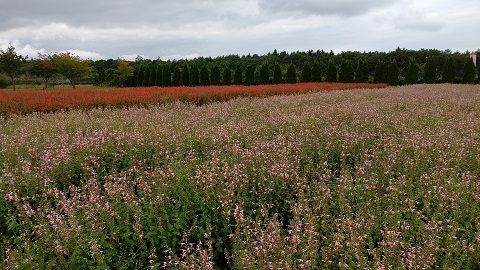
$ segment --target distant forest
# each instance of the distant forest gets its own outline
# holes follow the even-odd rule
[[[322,50],[302,52],[274,51],[265,55],[233,55],[176,60],[146,59],[139,56],[135,61],[127,61],[120,59],[96,60],[83,60],[69,53],[61,53],[50,55],[40,55],[40,59],[28,59],[16,54],[15,50],[12,46],[6,51],[0,51],[0,88],[10,85],[15,89],[15,83],[30,85],[44,83],[46,89],[49,85],[70,84],[74,87],[79,84],[90,84],[107,87],[112,86],[130,87],[151,86],[188,86],[244,84],[242,85],[308,82],[362,82],[385,83],[396,85],[423,83],[478,83],[478,63],[473,63],[469,52],[452,52],[448,50],[427,49],[411,50],[398,48],[390,52],[369,52],[347,51],[336,54],[332,51],[328,52]]]
[[[462,83],[466,61],[471,60],[469,51],[464,53],[433,49],[410,50],[398,48],[394,51],[388,52],[369,52],[347,51],[336,54],[332,51],[328,52],[322,50],[302,52],[280,52],[276,50],[265,55],[233,55],[214,57],[199,57],[189,60],[177,60],[169,61],[145,59],[138,57],[135,62],[129,62],[134,68],[134,75],[125,82],[125,86],[149,86],[230,84],[262,84],[266,83],[263,73],[268,67],[268,83],[280,83],[289,82],[287,74],[288,69],[292,64],[295,69],[295,81],[332,81],[334,78],[328,78],[329,63],[334,63],[337,74],[336,81],[342,81],[342,77],[350,77],[353,81],[358,81],[355,75],[342,75],[342,67],[347,61],[351,66],[347,72],[356,74],[359,70],[359,63],[366,62],[367,82],[387,82],[388,67],[394,60],[398,67],[398,84],[404,84],[410,62],[416,63],[417,78],[415,83],[423,83],[428,59],[433,60],[434,66],[434,82],[444,82],[443,77],[446,65],[450,59],[453,63],[453,83]],[[115,85],[116,60],[94,60],[92,64],[96,71],[95,84],[100,85]],[[378,73],[378,63],[384,63],[386,71]],[[280,67],[281,77],[274,73]],[[477,71],[475,70],[474,82],[478,81]],[[188,83],[185,72],[190,77]],[[202,71],[204,76],[210,76],[202,78]],[[253,68],[253,79],[251,74]]]

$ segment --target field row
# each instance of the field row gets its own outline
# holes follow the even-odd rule
[[[302,83],[298,84],[266,85],[244,86],[240,85],[228,86],[186,87],[149,87],[127,88],[87,88],[40,91],[0,91],[0,115],[23,114],[38,112],[44,113],[61,110],[102,108],[109,107],[124,107],[138,105],[164,104],[174,101],[180,101],[200,105],[213,102],[224,101],[239,97],[269,96],[279,94],[296,94],[310,92],[365,88],[370,89],[387,87],[383,84],[351,83],[347,84],[337,83]]]

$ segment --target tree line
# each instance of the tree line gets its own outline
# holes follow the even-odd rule
[[[421,49],[416,51],[397,48],[394,52],[343,52],[338,54],[322,51],[293,52],[291,53],[274,51],[265,55],[232,55],[216,57],[199,57],[189,60],[171,60],[167,61],[138,58],[134,62],[121,59],[95,60],[84,60],[70,53],[45,54],[30,60],[16,53],[14,47],[10,45],[6,51],[0,50],[0,71],[10,79],[8,83],[0,77],[0,87],[10,84],[15,90],[15,81],[19,78],[29,80],[41,79],[45,88],[53,81],[63,79],[74,87],[80,83],[86,83],[102,86],[136,87],[145,86],[192,86],[274,84],[304,82],[360,82],[385,83],[392,85],[423,83],[478,83],[478,71],[468,52],[462,53],[457,52]]]

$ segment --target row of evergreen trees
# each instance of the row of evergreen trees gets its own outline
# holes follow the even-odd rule
[[[304,82],[341,82],[345,83],[356,82],[363,83],[367,82],[384,83],[391,85],[423,83],[453,83],[457,82],[468,83],[474,83],[477,76],[477,71],[471,58],[465,58],[461,80],[457,79],[453,60],[450,56],[445,63],[442,70],[438,69],[435,58],[429,57],[425,64],[418,64],[415,58],[410,58],[403,77],[399,66],[395,58],[389,62],[378,60],[373,73],[369,69],[367,59],[362,57],[355,63],[344,58],[338,66],[332,57],[329,62],[324,72],[318,62],[311,63],[307,62],[299,70],[292,62],[284,71],[278,62],[271,69],[269,64],[265,62],[258,66],[248,65],[243,69],[239,66],[234,69],[226,67],[221,70],[217,65],[213,65],[209,68],[205,65],[199,69],[195,64],[186,63],[182,66],[175,65],[172,72],[172,65],[165,63],[160,64],[152,62],[146,65],[136,65],[134,75],[126,81],[126,86],[196,86],[219,85],[233,85],[274,84]],[[99,83],[106,78],[97,77],[95,82]],[[420,71],[422,67],[421,78],[419,75]]]

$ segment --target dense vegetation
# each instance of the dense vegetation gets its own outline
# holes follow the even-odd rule
[[[0,126],[0,269],[239,269],[480,269],[480,89],[478,85],[437,85],[418,85],[368,90],[322,92],[264,98],[245,98],[202,106],[174,103],[146,108],[78,110],[5,118]]]
[[[137,58],[134,62],[113,59],[92,61],[77,59],[71,54],[40,55],[40,57],[32,60],[16,55],[12,46],[7,51],[0,54],[15,59],[13,66],[0,58],[0,70],[10,78],[0,76],[0,87],[15,83],[15,78],[24,83],[44,82],[46,87],[50,83],[65,83],[65,77],[72,86],[81,83],[87,83],[102,86],[187,86],[210,85],[240,85],[292,83],[297,82],[317,82],[321,81],[334,82],[373,82],[388,83],[392,85],[404,84],[441,82],[448,83],[473,83],[478,81],[478,69],[470,64],[469,52],[463,53],[430,49],[414,50],[398,49],[390,52],[342,52],[338,54],[321,50],[304,52],[275,52],[264,55],[232,55],[216,57],[200,57],[190,60],[178,60],[168,61]],[[84,70],[79,74],[68,74],[73,70]],[[83,69],[70,67],[75,64],[83,65]],[[87,62],[91,66],[91,70],[84,66]]]
[[[188,87],[184,86],[166,87],[155,87],[113,88],[85,87],[73,90],[64,88],[57,88],[47,91],[38,90],[20,91],[0,91],[0,117],[8,117],[16,114],[47,113],[59,111],[76,109],[87,110],[97,108],[107,109],[133,107],[145,107],[170,103],[179,101],[198,106],[215,102],[223,102],[240,97],[262,97],[285,94],[298,94],[312,92],[339,90],[385,88],[387,84],[349,83],[323,83],[308,83],[273,85],[260,85],[246,86],[240,85],[218,86],[206,86]]]

